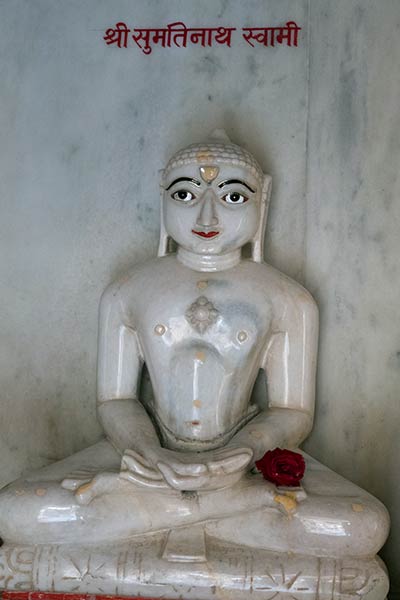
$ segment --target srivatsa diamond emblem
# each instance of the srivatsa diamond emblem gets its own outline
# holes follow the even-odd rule
[[[202,334],[212,325],[216,322],[219,312],[215,307],[212,302],[208,300],[205,296],[200,296],[197,300],[190,305],[186,311],[185,316],[187,320],[195,330]]]

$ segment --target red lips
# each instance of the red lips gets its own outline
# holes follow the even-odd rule
[[[209,231],[211,232],[197,231],[192,229],[192,233],[193,233],[201,237],[209,239],[214,237],[218,235],[220,233],[217,231]]]

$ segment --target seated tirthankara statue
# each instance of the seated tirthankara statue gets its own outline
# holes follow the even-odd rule
[[[213,598],[273,598],[278,593],[288,598],[385,598],[388,576],[376,555],[388,535],[388,516],[384,506],[370,495],[305,455],[307,467],[302,489],[281,490],[253,470],[254,464],[269,448],[297,448],[311,430],[313,418],[318,322],[316,303],[305,289],[261,260],[271,180],[247,151],[231,143],[222,132],[216,132],[209,142],[182,149],[168,163],[162,177],[162,219],[159,257],[138,266],[106,290],[101,301],[98,376],[98,414],[107,438],[72,457],[38,471],[8,486],[0,493],[0,534],[5,543],[0,550],[0,588],[200,599]],[[137,397],[142,365],[146,364],[154,390],[149,401]],[[266,399],[251,396],[260,369],[266,373],[267,389]],[[242,258],[243,246],[250,246],[250,259]],[[170,252],[171,240],[177,245],[176,253]]]

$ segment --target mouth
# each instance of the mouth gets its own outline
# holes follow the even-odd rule
[[[210,232],[199,231],[192,229],[192,233],[199,236],[203,238],[210,239],[218,235],[219,235],[219,231],[208,231]]]

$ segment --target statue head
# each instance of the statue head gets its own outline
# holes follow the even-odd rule
[[[162,193],[161,228],[159,255],[165,255],[168,251],[168,242],[171,238],[180,246],[196,254],[205,255],[221,255],[240,248],[251,242],[253,260],[260,262],[263,258],[263,244],[271,180],[270,176],[264,174],[256,161],[248,151],[232,143],[223,131],[217,130],[206,143],[191,145],[177,152],[169,161],[162,175],[161,189]]]

